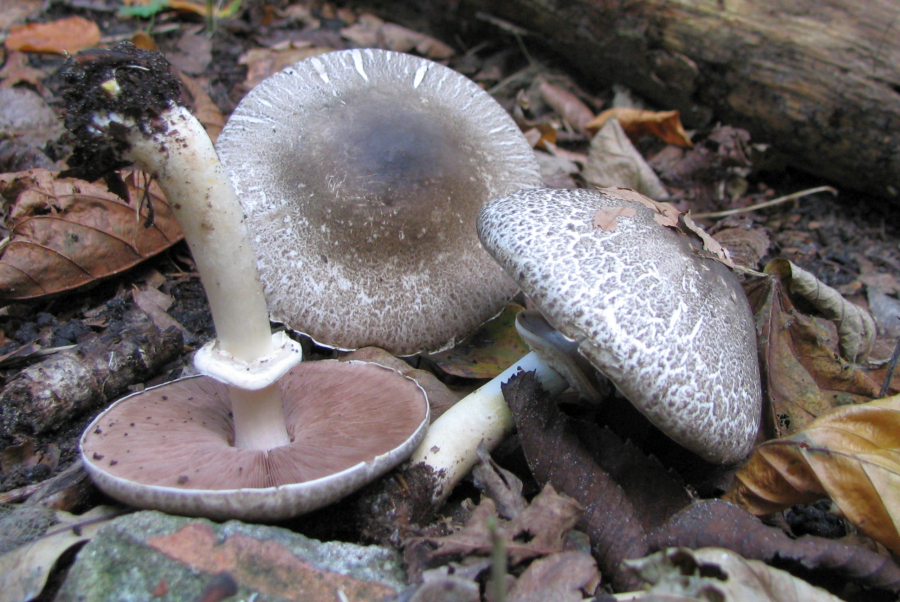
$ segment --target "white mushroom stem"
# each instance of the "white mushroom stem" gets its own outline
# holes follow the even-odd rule
[[[213,353],[207,348],[206,367],[197,367],[202,373],[209,374],[212,366],[213,376],[231,386],[236,442],[237,447],[268,449],[290,443],[284,420],[280,393],[274,383],[285,370],[257,370],[256,380],[249,388],[243,384],[252,363],[265,363],[275,356],[292,365],[301,359],[298,348],[284,336],[274,344],[263,290],[258,275],[254,252],[245,225],[241,205],[220,163],[211,141],[200,123],[183,107],[173,105],[158,117],[166,126],[149,135],[131,120],[115,114],[94,121],[104,130],[111,122],[128,128],[127,140],[131,147],[123,156],[141,169],[154,175],[165,193],[185,236],[207,295],[218,339]],[[265,372],[260,383],[260,372]]]
[[[567,382],[535,353],[531,351],[512,366],[483,386],[458,402],[432,423],[423,441],[410,458],[410,465],[423,463],[433,470],[436,482],[433,500],[437,505],[443,501],[477,462],[477,447],[483,441],[488,450],[492,450],[514,431],[515,425],[512,415],[503,397],[501,386],[520,371],[535,371],[537,379],[551,395],[557,395],[568,387]]]

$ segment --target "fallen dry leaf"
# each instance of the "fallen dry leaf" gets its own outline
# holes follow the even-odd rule
[[[669,194],[656,175],[628,138],[618,120],[612,119],[594,136],[589,149],[587,162],[581,174],[588,183],[600,187],[616,187],[629,188],[655,199],[667,199]]]
[[[635,602],[669,600],[697,601],[714,600],[721,602],[840,602],[841,599],[786,572],[769,566],[757,560],[747,560],[729,550],[718,548],[704,548],[697,550],[682,548],[670,548],[644,558],[625,561],[627,566],[651,586],[631,599]]]
[[[761,228],[747,228],[735,227],[718,231],[713,236],[721,245],[728,249],[730,255],[735,264],[752,270],[756,270],[762,257],[766,255],[771,243],[767,233]]]
[[[616,218],[621,217],[627,218],[636,215],[636,210],[629,207],[604,207],[596,212],[593,217],[593,227],[602,229],[605,231],[615,231],[617,227],[616,222]]]
[[[80,51],[98,45],[101,36],[99,28],[96,23],[79,16],[73,16],[48,23],[34,23],[23,25],[16,25],[11,28],[5,43],[6,49],[16,51],[62,54],[66,53],[74,54]]]
[[[121,513],[119,509],[106,506],[98,506],[79,516],[60,511],[53,512],[42,508],[20,507],[2,515],[0,531],[7,537],[16,529],[25,526],[17,516],[17,509],[20,516],[27,512],[47,512],[51,519],[43,532],[9,549],[4,547],[5,552],[0,557],[0,602],[27,602],[36,598],[41,592],[54,565],[61,555],[74,546],[91,539],[107,520]]]
[[[686,229],[699,237],[702,242],[703,248],[711,257],[733,269],[735,267],[727,250],[714,238],[705,232],[702,228],[695,224],[689,212],[681,216]]]
[[[39,92],[43,89],[42,82],[46,75],[42,70],[33,68],[28,65],[28,59],[26,54],[22,52],[12,52],[7,57],[5,63],[0,71],[0,88],[10,87],[20,83],[26,83],[31,85]]]
[[[465,525],[458,531],[443,537],[427,539],[438,546],[432,553],[432,557],[478,554],[489,555],[494,548],[494,537],[500,537],[513,566],[527,559],[562,552],[565,535],[573,528],[581,513],[581,509],[577,502],[566,496],[558,494],[551,485],[546,485],[524,510],[508,521],[499,518],[495,502],[489,498],[484,498],[473,511]],[[491,523],[495,525],[492,533]]]
[[[744,287],[753,312],[757,330],[758,350],[767,403],[763,423],[766,435],[770,438],[790,435],[839,404],[859,403],[868,401],[878,396],[880,385],[858,367],[843,360],[829,344],[833,337],[826,328],[828,321],[807,316],[795,309],[780,279],[774,275],[746,280]]]
[[[247,90],[253,89],[260,84],[263,80],[285,68],[305,59],[332,51],[332,48],[316,46],[297,48],[291,47],[281,50],[262,48],[252,48],[239,57],[238,64],[247,66],[247,76],[242,85]]]
[[[53,443],[48,444],[46,452],[35,452],[35,441],[31,438],[25,438],[21,443],[7,447],[0,454],[0,475],[9,476],[16,469],[20,467],[31,468],[39,464],[44,464],[52,471],[57,468],[60,451],[57,445]]]
[[[191,112],[203,126],[211,140],[215,143],[225,124],[225,118],[218,107],[204,89],[202,83],[182,73],[178,76],[182,83],[184,91],[189,95],[190,99]]]
[[[144,176],[138,172],[123,172],[131,201],[130,205],[108,190],[105,184],[90,183],[71,178],[61,178],[55,173],[41,169],[0,175],[0,194],[10,205],[6,224],[11,236],[0,257],[0,302],[29,299],[71,290],[121,272],[166,249],[180,240],[183,236],[171,210],[156,183],[146,186]],[[144,226],[152,214],[152,225]]]
[[[780,277],[787,286],[792,295],[796,295],[811,303],[825,318],[834,321],[838,327],[841,354],[851,362],[865,362],[875,342],[877,333],[874,321],[867,311],[847,301],[839,292],[823,283],[811,273],[800,268],[788,260],[779,258],[772,261],[765,269],[766,273],[774,274]]]
[[[539,90],[544,101],[578,132],[586,133],[588,124],[594,117],[593,113],[583,102],[570,92],[562,88],[544,81],[539,84]]]
[[[655,136],[667,143],[686,148],[691,148],[693,144],[687,135],[680,121],[680,113],[676,110],[655,112],[625,107],[618,107],[603,111],[586,125],[587,129],[594,131],[601,130],[610,120],[615,119],[619,121],[624,131],[631,139],[636,140],[649,135]]]
[[[827,496],[832,499],[846,517],[867,535],[879,541],[895,552],[900,551],[900,397],[896,396],[863,404],[843,407],[821,417],[790,437],[767,441],[756,448],[750,459],[738,472],[726,499],[738,503],[755,514],[768,514],[798,503],[808,503]]]

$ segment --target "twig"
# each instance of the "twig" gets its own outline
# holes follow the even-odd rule
[[[838,192],[835,188],[828,186],[821,186],[815,188],[807,189],[774,199],[746,207],[724,211],[693,214],[693,218],[719,218],[744,213],[748,213],[796,199],[821,192],[829,192],[837,196]]]

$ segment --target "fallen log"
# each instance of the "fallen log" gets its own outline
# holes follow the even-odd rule
[[[750,130],[755,142],[771,143],[796,167],[839,184],[900,202],[900,6],[892,0],[755,0],[462,0],[459,15],[481,11],[527,29],[581,72],[591,87],[622,83],[663,109],[678,109],[688,127],[699,127],[716,120]]]

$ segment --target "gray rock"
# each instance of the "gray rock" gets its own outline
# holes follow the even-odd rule
[[[235,520],[220,524],[203,519],[176,517],[153,511],[144,511],[112,520],[81,550],[56,598],[57,602],[87,602],[115,600],[119,602],[199,600],[203,590],[220,571],[227,571],[238,584],[237,595],[227,599],[261,602],[291,600],[378,600],[406,587],[406,578],[396,551],[376,546],[365,546],[336,542],[320,542],[278,527],[245,524]]]

